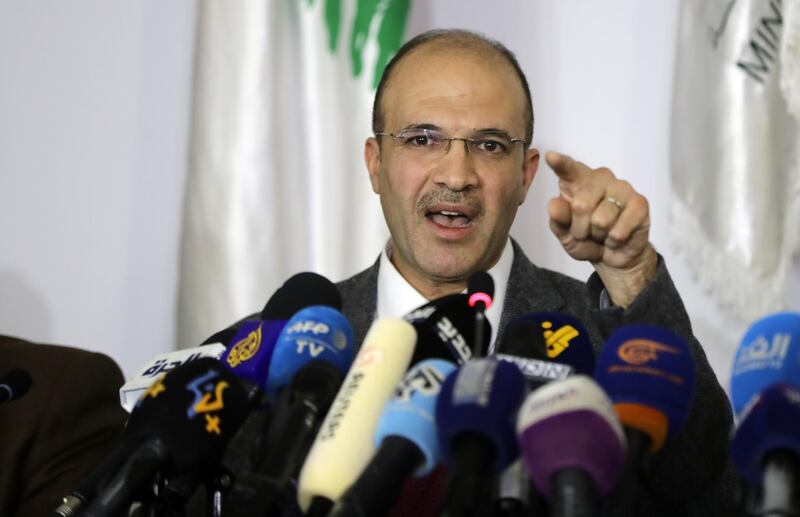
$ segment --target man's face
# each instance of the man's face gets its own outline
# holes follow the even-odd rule
[[[518,207],[524,200],[538,165],[538,152],[519,143],[512,144],[506,157],[488,159],[473,149],[468,153],[462,141],[452,141],[448,151],[432,156],[384,135],[380,146],[374,137],[367,140],[365,154],[373,189],[380,197],[384,214],[392,236],[392,262],[414,287],[461,282],[477,271],[489,269],[499,259]],[[519,140],[525,137],[525,97],[519,81],[511,66],[503,61],[456,50],[430,49],[423,47],[406,56],[396,67],[383,97],[384,132],[396,134],[407,128],[430,127],[450,136],[467,138],[499,131]]]

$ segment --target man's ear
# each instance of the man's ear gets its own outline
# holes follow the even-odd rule
[[[380,194],[379,189],[379,169],[381,154],[381,150],[378,141],[375,137],[370,137],[365,141],[364,154],[365,162],[369,175],[373,191],[377,194]]]
[[[522,183],[521,196],[519,202],[519,206],[525,201],[528,190],[532,183],[538,169],[540,154],[538,150],[534,148],[526,150],[522,165]]]

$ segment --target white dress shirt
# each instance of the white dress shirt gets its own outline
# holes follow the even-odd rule
[[[388,242],[381,255],[377,286],[376,318],[401,317],[429,301],[412,286],[399,272],[390,260],[391,247]],[[495,339],[502,314],[506,291],[514,254],[510,239],[508,239],[498,262],[488,271],[494,282],[494,290],[493,303],[485,313],[491,326],[489,353],[493,353],[495,346]]]

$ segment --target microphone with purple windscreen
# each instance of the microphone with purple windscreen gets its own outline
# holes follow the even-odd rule
[[[517,420],[517,435],[524,464],[537,490],[549,499],[553,516],[590,516],[598,514],[598,497],[608,494],[616,485],[624,468],[626,444],[624,433],[607,395],[589,376],[577,375],[567,379],[546,384],[530,394],[520,408]]]

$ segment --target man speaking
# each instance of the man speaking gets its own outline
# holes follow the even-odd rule
[[[519,205],[523,203],[539,166],[540,152],[531,146],[534,116],[528,83],[513,54],[499,43],[467,31],[428,31],[404,44],[386,68],[374,98],[373,136],[367,139],[364,153],[372,189],[378,194],[391,237],[378,261],[370,268],[339,284],[344,299],[344,312],[353,325],[358,343],[375,317],[398,317],[434,298],[463,291],[472,273],[488,270],[495,283],[495,302],[487,314],[493,329],[493,343],[498,343],[509,320],[537,310],[570,312],[584,322],[597,351],[615,327],[630,323],[658,324],[673,329],[691,344],[697,369],[696,395],[684,431],[655,456],[643,483],[637,515],[724,515],[733,498],[726,464],[727,442],[732,417],[727,399],[691,329],[689,319],[664,264],[650,242],[648,200],[606,168],[594,169],[561,153],[547,152],[544,158],[559,177],[559,194],[549,202],[550,228],[572,259],[590,261],[596,272],[586,284],[533,265],[508,235]]]
[[[373,135],[365,142],[364,157],[374,193],[378,194],[391,237],[374,266],[338,284],[343,300],[343,311],[355,330],[356,343],[361,343],[369,326],[376,318],[399,317],[431,299],[463,291],[472,273],[487,270],[495,282],[495,302],[486,313],[493,329],[492,344],[500,342],[507,322],[530,312],[555,311],[572,314],[585,324],[596,352],[617,326],[633,323],[667,326],[689,342],[696,365],[696,393],[683,431],[654,456],[640,485],[636,515],[730,515],[732,479],[726,465],[728,433],[732,422],[729,404],[697,340],[693,337],[690,322],[661,257],[650,243],[648,200],[606,168],[594,169],[566,155],[550,152],[544,156],[559,178],[559,195],[549,202],[550,227],[572,259],[589,261],[596,270],[587,284],[533,265],[509,235],[511,224],[535,177],[542,156],[532,145],[534,115],[528,83],[513,54],[499,43],[469,31],[429,31],[407,42],[387,65],[376,93],[373,112]],[[253,445],[261,439],[259,425],[246,425],[228,452],[226,463],[246,470]]]

